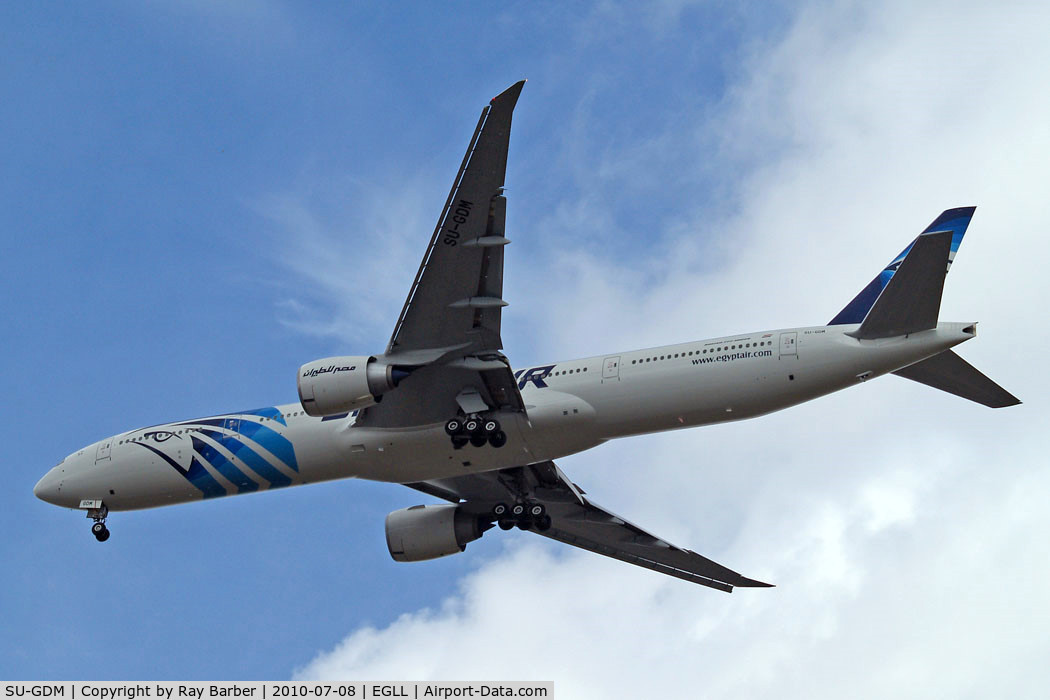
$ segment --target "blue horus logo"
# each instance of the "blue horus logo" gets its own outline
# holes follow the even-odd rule
[[[185,429],[192,449],[187,467],[181,450],[188,446],[183,442],[177,445],[177,456],[146,442],[131,443],[148,449],[175,469],[207,498],[287,486],[292,484],[299,469],[293,445],[276,427],[287,425],[275,407],[236,414],[179,423]],[[182,441],[183,436],[167,430],[156,430],[143,435],[157,444],[174,438]]]

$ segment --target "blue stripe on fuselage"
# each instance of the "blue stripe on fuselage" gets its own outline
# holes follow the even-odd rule
[[[226,418],[219,417],[185,422],[178,424],[183,426],[207,425],[234,430],[227,421],[236,421],[235,426],[235,431],[244,437],[250,439],[267,450],[292,470],[298,472],[298,465],[293,445],[287,438],[264,424],[252,420],[232,417]]]
[[[231,436],[215,430],[201,429],[200,432],[210,436],[222,445],[243,462],[252,470],[270,482],[270,488],[285,487],[291,485],[291,479],[276,468],[263,457],[239,440]]]
[[[250,439],[267,450],[294,471],[298,472],[298,466],[293,445],[286,437],[264,425],[253,421],[241,421],[239,427],[239,433],[246,438]]]
[[[283,416],[276,407],[267,407],[263,408],[248,410],[233,414],[230,414],[230,418],[241,415],[252,415],[274,420],[275,421],[283,425],[287,425]]]
[[[155,447],[141,442],[132,443],[146,448],[161,457],[181,474],[195,487],[201,491],[205,499],[224,496],[228,495],[225,488],[199,463],[195,457],[191,459],[191,464],[188,470],[184,469],[170,457]]]
[[[209,444],[195,437],[191,437],[193,448],[200,456],[228,480],[236,486],[239,493],[253,492],[258,490],[259,485],[250,479],[229,460]]]

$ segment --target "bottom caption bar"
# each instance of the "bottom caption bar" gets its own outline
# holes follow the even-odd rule
[[[0,700],[11,698],[46,698],[64,700],[210,700],[220,698],[264,700],[367,698],[449,699],[454,698],[553,698],[553,682],[248,682],[65,682],[61,683],[22,682],[4,684]]]

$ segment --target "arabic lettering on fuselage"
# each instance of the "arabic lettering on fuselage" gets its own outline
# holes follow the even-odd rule
[[[304,372],[303,377],[314,377],[320,374],[327,373],[332,373],[346,371],[355,371],[357,366],[338,366],[332,365],[324,368],[315,368]]]

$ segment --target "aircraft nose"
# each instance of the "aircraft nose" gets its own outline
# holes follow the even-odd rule
[[[56,469],[52,469],[39,480],[35,486],[33,492],[36,497],[46,502],[59,505],[59,493],[62,480],[62,475],[59,474]]]

